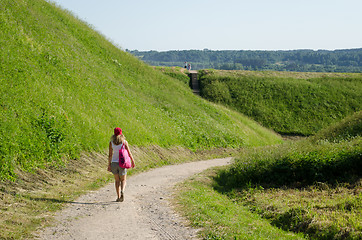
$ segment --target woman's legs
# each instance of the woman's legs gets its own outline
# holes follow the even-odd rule
[[[124,200],[124,192],[126,185],[126,175],[122,175],[114,174],[115,181],[115,185],[117,196],[117,201],[119,198],[121,202],[122,201]]]
[[[126,185],[126,175],[122,175],[121,177],[120,175],[121,188],[121,192],[124,192]]]
[[[115,185],[117,196],[117,201],[120,197],[120,176],[118,174],[114,174],[115,181]]]
[[[123,202],[124,200],[124,192],[126,185],[126,175],[122,175],[121,177],[120,175],[121,188],[121,192],[120,201]]]

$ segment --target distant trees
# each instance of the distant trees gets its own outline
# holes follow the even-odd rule
[[[243,65],[244,66],[252,67],[257,68],[262,68],[265,64],[266,66],[267,60],[263,58],[239,58],[234,60],[235,63],[239,63]]]
[[[209,68],[229,70],[266,70],[289,71],[334,72],[362,72],[362,48],[356,49],[336,50],[332,51],[326,50],[320,50],[316,51],[312,50],[269,51],[259,51],[231,50],[215,51],[206,49],[202,50],[194,50],[172,51],[161,52],[153,51],[128,51],[149,64],[157,66],[178,66],[182,67],[185,61],[192,63],[193,69],[202,69]]]

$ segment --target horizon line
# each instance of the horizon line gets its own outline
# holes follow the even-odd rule
[[[314,49],[310,48],[290,49],[211,49],[207,48],[201,49],[179,49],[159,50],[151,49],[147,50],[143,50],[135,49],[131,50],[127,48],[123,49],[123,50],[131,52],[132,51],[147,52],[154,51],[159,52],[178,51],[333,51],[352,50],[357,50],[361,49],[362,51],[362,47],[357,47],[355,48],[346,48],[326,49]]]

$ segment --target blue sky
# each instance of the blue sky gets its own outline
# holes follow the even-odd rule
[[[49,0],[72,12],[81,19],[87,22],[113,42],[123,49],[138,50],[155,50],[159,51],[201,49],[207,48],[213,50],[263,50],[326,49],[330,50],[356,48],[362,48],[362,0],[235,0],[185,0],[181,1],[169,0]]]

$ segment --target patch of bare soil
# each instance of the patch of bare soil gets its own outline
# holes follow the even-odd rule
[[[192,229],[185,224],[185,220],[172,210],[170,203],[172,191],[172,187],[177,183],[197,173],[212,167],[225,165],[230,163],[231,158],[225,158],[211,160],[194,162],[177,165],[166,166],[136,175],[128,177],[127,185],[125,195],[125,201],[121,203],[115,202],[116,196],[113,182],[97,191],[90,192],[74,201],[69,203],[67,207],[56,215],[56,223],[52,226],[42,230],[37,235],[39,239],[152,239],[197,239],[197,229]]]

